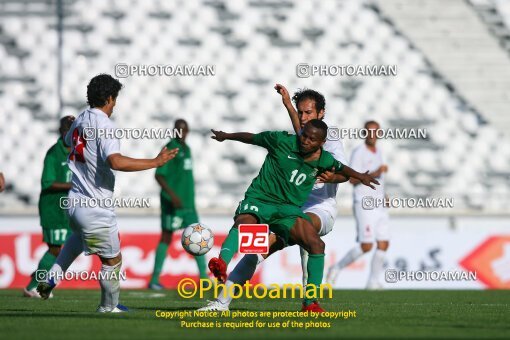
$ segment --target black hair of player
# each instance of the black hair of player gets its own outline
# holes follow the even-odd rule
[[[70,116],[65,116],[60,119],[59,130],[59,132],[62,133],[69,130],[71,127],[73,122],[74,121],[70,119],[69,120]]]
[[[184,124],[187,128],[188,126],[188,125],[187,121],[181,118],[180,118],[176,120],[174,124],[174,128],[176,128],[180,125]]]
[[[310,99],[314,101],[315,102],[315,106],[317,113],[319,113],[323,110],[325,110],[326,100],[325,102],[325,97],[320,93],[314,90],[305,88],[305,89],[298,90],[293,96],[292,99],[297,108],[299,102],[305,99]]]
[[[377,122],[373,120],[371,120],[366,122],[365,121],[364,128],[367,129],[368,129],[368,126],[371,125],[378,125],[376,126],[380,127],[380,124]]]
[[[122,89],[122,85],[119,81],[108,74],[99,74],[91,79],[87,87],[87,99],[88,105],[92,108],[98,107],[102,107],[107,104],[107,101],[109,97],[116,99],[120,90]]]
[[[311,119],[306,125],[310,124],[312,126],[317,129],[318,129],[322,132],[321,137],[321,139],[326,140],[327,135],[328,131],[328,127],[326,123],[324,121],[317,119]]]

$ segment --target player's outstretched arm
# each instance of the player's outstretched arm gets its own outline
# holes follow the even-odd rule
[[[107,159],[110,165],[113,170],[126,171],[124,172],[140,171],[159,167],[163,165],[167,162],[175,157],[178,151],[178,148],[168,150],[165,146],[158,155],[158,156],[152,159],[137,159],[124,156],[119,153],[114,154],[110,155]]]
[[[383,165],[379,167],[379,169],[373,172],[369,173],[369,175],[375,178],[376,178],[380,177],[383,172],[387,172],[388,168],[387,165]],[[356,185],[362,182],[359,180],[355,178],[350,178],[350,180],[349,180],[351,184]]]
[[[349,178],[354,178],[358,180],[363,184],[370,187],[375,190],[375,187],[370,183],[373,183],[379,186],[379,182],[372,176],[368,173],[368,171],[364,173],[360,173],[351,168],[347,166],[343,166],[341,170],[339,173]]]
[[[288,91],[284,86],[280,84],[276,84],[274,88],[280,94],[282,98],[282,102],[285,107],[286,108],[292,123],[294,130],[298,135],[300,131],[300,123],[298,113],[293,106],[291,100],[290,95]]]
[[[47,189],[47,190],[52,191],[58,191],[56,192],[64,191],[68,191],[71,189],[72,185],[72,183],[64,182],[53,182]]]
[[[228,133],[211,129],[211,131],[214,135],[210,137],[220,142],[222,142],[226,140],[230,140],[237,141],[248,144],[253,144],[253,138],[254,134],[245,132],[232,133]]]
[[[317,177],[317,182],[320,183],[343,183],[349,180],[349,178],[345,176],[340,173],[335,173],[335,168],[331,168],[333,169],[324,172]]]

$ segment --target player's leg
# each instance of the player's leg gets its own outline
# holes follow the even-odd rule
[[[384,268],[384,263],[386,256],[386,252],[389,246],[389,218],[386,209],[380,209],[380,217],[377,224],[376,228],[376,232],[377,248],[375,251],[372,259],[370,273],[367,285],[367,289],[381,289],[382,285],[379,280],[382,272]]]
[[[314,229],[321,237],[326,235],[332,230],[334,223],[334,219],[329,212],[319,207],[311,207],[304,210],[306,215],[310,217],[312,225]],[[307,270],[308,258],[308,252],[304,248],[300,247],[300,251],[302,271],[302,278],[303,286],[306,286],[308,278]]]
[[[102,265],[100,271],[99,282],[101,289],[101,295],[100,304],[97,310],[99,312],[112,312],[114,313],[127,311],[127,308],[119,304],[120,288],[120,274],[122,263],[122,256],[120,248],[120,238],[115,213],[112,211],[97,211],[99,217],[92,227],[88,228],[84,234],[84,238],[87,248],[88,253],[98,255],[101,260]]]
[[[386,250],[388,249],[389,243],[388,241],[377,241],[377,248],[374,253],[372,260],[370,269],[370,273],[367,285],[367,289],[378,289],[383,288],[379,280],[379,279],[384,268],[384,262],[386,255]]]
[[[228,278],[225,283],[225,287],[221,288],[216,299],[208,303],[208,305],[198,310],[205,311],[220,311],[227,310],[232,300],[232,296],[225,293],[231,291],[230,288],[233,284],[239,284],[241,285],[252,278],[255,272],[257,265],[270,255],[284,248],[284,244],[282,240],[273,233],[270,233],[269,238],[269,254],[250,254],[244,255],[228,276]]]
[[[306,286],[308,279],[308,274],[307,270],[309,255],[307,251],[302,247],[300,247],[301,266],[302,268],[302,280],[303,286]],[[315,231],[319,233],[321,226],[321,221],[319,216],[318,216],[314,213],[310,212],[306,212],[306,213],[310,218]]]
[[[357,239],[357,244],[345,254],[343,258],[339,261],[331,266],[328,271],[326,282],[333,285],[336,281],[340,271],[354,262],[367,252],[371,251],[374,240],[373,228],[375,220],[371,211],[366,210],[361,207],[361,204],[355,203],[353,207],[353,210],[356,223]]]
[[[165,228],[163,228],[160,240],[156,249],[155,255],[155,259],[153,273],[149,284],[149,288],[158,290],[163,288],[159,282],[160,274],[162,270],[167,253],[169,245],[172,239],[173,233],[172,231]],[[171,215],[167,217],[171,220]]]
[[[239,235],[238,226],[241,224],[251,224],[258,223],[258,219],[254,216],[250,214],[241,214],[236,216],[234,225],[230,230],[228,235],[223,244],[220,253],[220,257],[224,260],[227,265],[238,250],[238,243]]]
[[[99,312],[122,312],[127,311],[127,308],[119,304],[120,288],[120,273],[122,262],[122,256],[119,251],[119,254],[113,257],[105,257],[105,255],[99,255],[102,264],[100,274],[101,299],[100,304],[97,310]]]
[[[356,245],[347,252],[342,259],[330,267],[327,276],[326,282],[332,284],[336,282],[339,272],[346,267],[353,263],[357,260],[364,254],[368,252],[372,249],[373,243],[364,242]]]
[[[313,227],[311,223],[306,219],[298,217],[295,221],[294,225],[290,230],[289,239],[301,246],[309,253],[309,257],[307,265],[308,281],[306,288],[306,296],[303,302],[304,308],[308,308],[310,305],[315,304],[316,311],[323,311],[316,302],[317,299],[311,297],[310,291],[315,290],[315,292],[322,283],[324,267],[324,255],[325,245]]]
[[[161,200],[161,226],[162,232],[160,240],[156,248],[153,272],[148,288],[158,290],[163,289],[159,282],[160,274],[162,270],[167,253],[169,245],[172,239],[173,231],[177,229],[172,227],[175,223],[179,228],[182,224],[182,218],[177,216],[176,215],[175,210],[167,206],[165,201]]]
[[[29,297],[40,297],[38,293],[34,290],[37,286],[38,282],[35,274],[37,272],[50,270],[60,252],[61,246],[62,245],[48,244],[48,250],[44,254],[38,264],[36,271],[32,274],[31,279],[29,283],[24,290],[24,296]]]
[[[97,310],[99,312],[112,312],[114,313],[127,311],[127,308],[119,304],[120,288],[120,274],[122,263],[122,259],[120,243],[120,236],[117,224],[115,212],[101,209],[94,213],[98,216],[94,224],[91,228],[87,229],[88,233],[84,234],[84,238],[90,253],[98,254],[102,262],[100,279],[101,295],[100,305]],[[95,244],[90,244],[91,238]]]
[[[229,287],[234,284],[243,284],[253,276],[257,265],[270,255],[284,248],[285,244],[280,237],[273,233],[270,233],[269,240],[270,249],[268,254],[260,255],[253,254],[245,255],[236,266],[225,282],[225,287],[229,292]],[[233,299],[221,290],[216,300],[211,302],[208,306],[204,307],[203,310],[226,310]],[[305,286],[306,285],[308,274],[307,263],[308,265],[308,252],[302,248],[300,248],[302,252],[303,280]],[[314,231],[320,233],[322,223],[320,217],[312,213],[306,213],[311,218]],[[331,228],[325,228],[328,229],[325,233],[329,232]]]
[[[226,281],[227,277],[226,271],[228,265],[232,258],[238,250],[239,235],[238,228],[239,224],[253,224],[258,223],[258,219],[254,215],[250,214],[240,214],[236,215],[234,224],[230,230],[228,235],[221,247],[219,258],[212,258],[209,262],[208,266],[211,271],[216,278],[222,283]]]
[[[225,285],[227,289],[233,284],[243,284],[252,277],[258,264],[274,253],[284,248],[285,246],[283,241],[276,234],[272,233],[269,236],[269,242],[270,248],[268,254],[249,254],[244,256],[229,275]],[[317,212],[305,212],[311,219],[314,230],[321,236],[325,235],[331,231],[333,223],[334,222],[332,217],[326,218],[324,223]],[[301,261],[303,273],[303,286],[305,286],[307,282],[308,272],[307,273],[308,253],[304,248],[300,247],[301,255]],[[217,299],[223,304],[229,305],[232,300],[227,294],[220,294]]]
[[[46,272],[50,270],[60,252],[62,246],[65,242],[67,238],[71,233],[71,230],[68,228],[47,228],[43,227],[43,241],[48,245],[48,249],[43,256],[39,262],[36,271],[32,275],[31,281],[28,285],[24,290],[24,296],[39,297],[39,295],[35,289],[38,283],[35,273],[39,271],[46,271]]]
[[[40,295],[44,299],[50,297],[52,289],[58,284],[59,280],[78,256],[83,252],[84,247],[81,233],[78,231],[73,231],[71,235],[67,239],[64,245],[47,274],[46,281],[38,283],[37,290]]]

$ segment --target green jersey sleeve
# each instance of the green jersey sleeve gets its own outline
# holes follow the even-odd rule
[[[333,161],[334,165],[332,166],[335,168],[335,172],[339,172],[340,171],[344,168],[344,164],[339,161],[335,159]]]
[[[344,164],[334,158],[333,155],[328,152],[324,150],[323,149],[324,155],[324,160],[322,165],[325,171],[326,170],[332,170],[332,168],[334,168],[336,173],[340,172],[343,168]]]
[[[166,177],[167,175],[170,171],[171,163],[171,159],[170,161],[161,166],[156,169],[156,173],[154,174],[161,176]]]
[[[157,168],[155,174],[158,175],[162,176],[166,178],[167,176],[171,175],[173,166],[175,162],[175,158],[166,163],[162,166]],[[169,150],[178,147],[173,139],[166,144],[167,149]]]

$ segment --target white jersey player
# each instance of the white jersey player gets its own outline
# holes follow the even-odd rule
[[[67,240],[55,263],[48,273],[45,281],[39,283],[37,289],[42,298],[46,299],[71,264],[82,251],[87,255],[96,254],[102,262],[100,279],[101,293],[101,300],[97,312],[121,312],[127,309],[118,303],[120,291],[119,273],[121,265],[120,241],[115,212],[106,203],[112,199],[115,182],[115,171],[139,171],[159,167],[176,156],[177,149],[169,150],[163,149],[155,159],[133,159],[120,154],[120,143],[113,132],[117,128],[110,118],[119,92],[122,87],[121,82],[106,74],[101,74],[92,79],[87,88],[87,99],[90,106],[75,119],[65,138],[65,144],[72,146],[68,161],[72,176],[72,187],[65,208],[67,208],[73,233]]]
[[[370,175],[377,178],[380,184],[375,190],[367,190],[354,179],[349,180],[354,185],[353,196],[353,211],[357,228],[357,240],[359,244],[352,249],[337,263],[330,268],[327,277],[327,282],[333,284],[336,280],[340,270],[352,263],[365,253],[369,252],[372,248],[374,241],[377,241],[377,248],[372,260],[370,273],[367,285],[367,289],[378,289],[382,288],[379,278],[383,268],[386,251],[389,246],[389,218],[386,207],[382,203],[385,197],[384,186],[385,174],[389,168],[384,163],[381,149],[375,145],[377,140],[375,131],[379,130],[379,124],[374,121],[370,121],[365,124],[365,128],[368,132],[365,143],[355,148],[351,156],[350,165],[353,169],[362,172],[368,171]]]
[[[335,220],[337,209],[336,196],[339,182],[348,180],[332,172],[328,172],[319,178],[319,182],[315,184],[302,210],[311,218],[313,226],[321,237],[332,231]],[[294,129],[298,133],[307,122],[313,119],[324,119],[325,99],[320,93],[312,90],[304,90],[295,94],[293,99],[298,109],[297,113],[292,105],[288,91],[281,85],[277,84],[275,88],[282,96],[282,100],[290,115]],[[230,274],[225,284],[227,291],[230,291],[230,287],[234,284],[242,284],[253,276],[257,265],[266,258],[262,255],[256,255],[245,255]],[[347,164],[342,141],[328,139],[322,148],[327,151],[343,164]],[[217,299],[199,310],[228,310],[232,297],[220,291]],[[308,253],[300,247],[303,278],[303,287],[307,282],[307,271]],[[271,245],[270,254],[282,248],[278,245]],[[277,241],[275,236],[271,233],[270,242]]]

